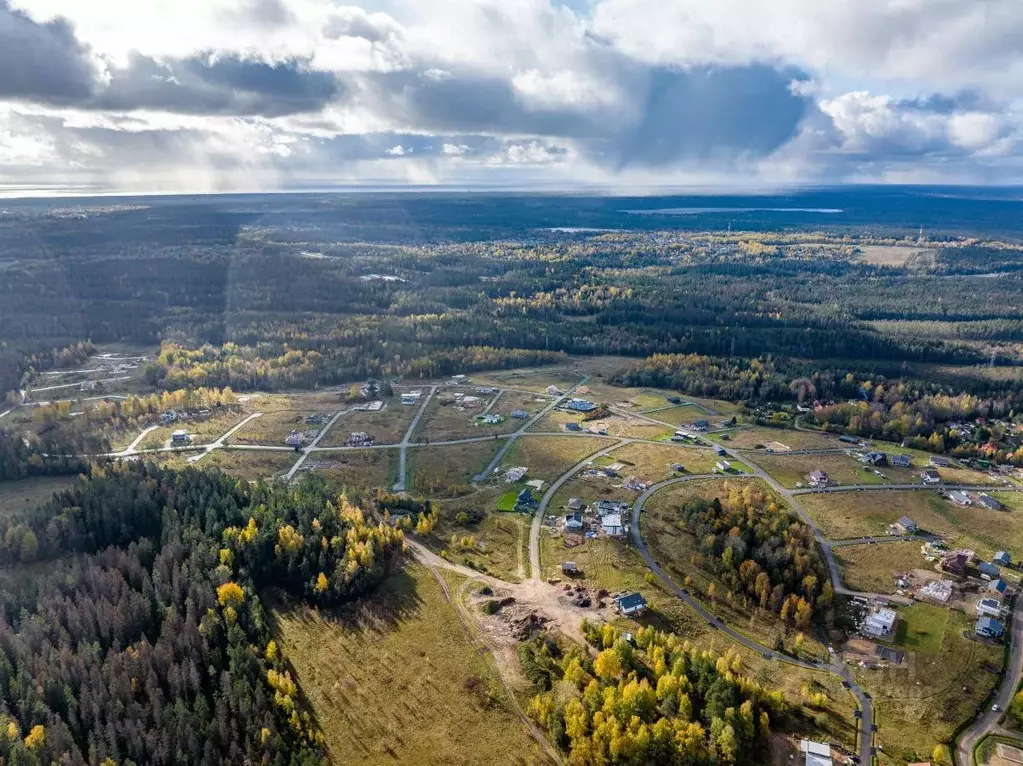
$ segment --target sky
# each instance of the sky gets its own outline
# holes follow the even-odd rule
[[[373,185],[561,189],[774,188],[797,184],[881,183],[1023,184],[1023,18],[1019,0],[371,0],[359,3],[307,0],[0,0],[0,194],[90,191],[133,193],[263,191]]]

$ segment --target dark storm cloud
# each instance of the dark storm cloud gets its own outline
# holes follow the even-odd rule
[[[798,134],[802,120],[813,108],[811,98],[794,92],[792,81],[805,79],[800,72],[757,65],[751,66],[679,69],[644,66],[620,59],[616,70],[607,66],[628,102],[616,107],[559,105],[542,107],[524,102],[509,80],[466,74],[432,76],[411,72],[385,73],[363,82],[360,97],[375,109],[417,130],[540,136],[573,140],[596,161],[616,168],[670,166],[697,159],[709,160],[767,156]]]
[[[0,98],[66,102],[88,98],[94,86],[94,72],[87,48],[76,39],[72,26],[61,18],[41,25],[22,12],[10,8],[7,0],[0,0]]]
[[[130,111],[144,109],[198,115],[276,116],[317,111],[342,92],[333,74],[311,69],[306,61],[294,59],[272,63],[231,54],[207,54],[178,59],[159,60],[136,53],[125,67],[109,67],[107,81],[101,82],[87,47],[78,41],[71,25],[62,19],[40,24],[0,0],[0,99],[13,99],[92,110]],[[257,10],[270,16],[284,10],[276,0],[257,0]]]

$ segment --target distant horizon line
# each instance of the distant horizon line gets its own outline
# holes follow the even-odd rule
[[[1008,184],[928,183],[887,183],[875,182],[795,183],[772,186],[762,185],[715,185],[617,186],[581,183],[573,186],[555,185],[499,185],[483,183],[421,184],[408,183],[392,184],[377,182],[369,183],[253,190],[193,191],[149,191],[117,190],[92,187],[55,187],[0,184],[0,202],[38,200],[49,201],[95,199],[134,199],[208,197],[254,197],[345,194],[467,194],[561,196],[624,198],[687,196],[744,196],[759,197],[816,191],[829,191],[849,189],[992,190],[1017,190],[1023,193],[1023,183]]]

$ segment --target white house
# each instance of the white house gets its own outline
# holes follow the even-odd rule
[[[528,467],[512,467],[507,469],[505,476],[505,481],[508,483],[513,483],[521,480],[528,472]]]
[[[401,403],[408,406],[416,404],[422,396],[422,391],[418,390],[413,391],[401,394]]]
[[[897,616],[894,610],[886,608],[877,608],[864,620],[861,626],[861,630],[864,634],[875,638],[886,639],[890,639],[894,634],[895,627],[897,620]]]
[[[949,499],[955,504],[963,506],[972,506],[973,502],[969,494],[960,490],[956,490],[949,493]]]
[[[977,614],[981,616],[987,616],[997,618],[1001,612],[1001,604],[996,598],[981,598],[977,605]]]
[[[802,740],[801,745],[801,750],[804,755],[804,763],[808,766],[832,766],[833,762],[831,756],[829,744],[820,743],[807,740]]]

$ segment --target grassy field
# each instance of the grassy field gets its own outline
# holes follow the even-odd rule
[[[959,506],[931,491],[920,490],[906,491],[846,492],[800,495],[800,502],[810,513],[827,537],[834,539],[845,539],[869,535],[886,534],[887,526],[903,515],[908,515],[925,531],[941,535],[952,548],[963,547],[973,549],[982,557],[988,557],[998,550],[1008,550],[1014,557],[1023,556],[1023,498],[1017,493],[991,493],[1010,510],[994,512],[976,503],[972,506]]]
[[[627,463],[620,473],[625,476],[634,475],[645,481],[656,483],[665,479],[678,475],[671,467],[674,462],[683,465],[686,471],[693,474],[712,473],[719,458],[712,451],[681,447],[671,444],[655,444],[636,442],[624,446],[609,453],[608,458],[613,462]]]
[[[506,391],[501,394],[492,408],[491,412],[504,416],[513,426],[509,431],[517,430],[526,421],[513,419],[509,416],[513,410],[520,409],[533,416],[551,401],[549,397],[513,391]]]
[[[825,449],[846,446],[839,442],[837,437],[815,432],[778,428],[753,427],[733,429],[726,432],[729,437],[726,441],[721,437],[725,434],[711,434],[708,438],[721,443],[727,442],[730,447],[737,449],[752,449],[762,447],[772,442],[777,442],[786,446],[792,450],[815,449]]]
[[[219,468],[229,474],[248,481],[277,478],[287,472],[297,459],[297,455],[291,452],[274,451],[270,452],[217,449],[206,456],[196,465],[203,468]]]
[[[749,455],[750,459],[785,487],[794,488],[799,484],[809,484],[808,476],[814,470],[819,468],[827,472],[832,482],[843,485],[860,484],[883,484],[884,480],[862,465],[854,458],[843,453],[797,455],[758,453]],[[889,467],[879,469],[888,476]]]
[[[30,510],[50,500],[54,492],[71,487],[77,480],[77,476],[59,476],[57,477],[35,477],[14,481],[8,481],[0,482],[0,516],[8,516]]]
[[[139,449],[161,448],[169,444],[173,431],[180,429],[186,429],[192,437],[191,445],[203,445],[214,441],[219,438],[231,428],[244,420],[246,414],[237,409],[228,410],[214,410],[211,416],[202,420],[190,420],[159,427],[148,435],[139,445]]]
[[[553,385],[564,392],[579,383],[582,377],[578,372],[563,366],[547,368],[535,368],[474,374],[469,377],[473,385],[484,385],[515,388],[540,394],[545,393],[547,387]]]
[[[700,408],[690,405],[681,405],[655,411],[647,413],[650,418],[660,421],[678,426],[685,424],[690,424],[697,420],[711,420],[712,418],[706,415]]]
[[[246,405],[246,410],[262,412],[262,416],[249,422],[231,437],[230,443],[282,445],[285,438],[293,431],[319,431],[326,425],[306,425],[305,420],[308,415],[320,414],[328,418],[337,412],[344,406],[338,400],[336,395],[304,396],[263,395],[249,399]]]
[[[896,589],[894,577],[895,573],[923,566],[925,562],[920,551],[920,543],[912,541],[904,542],[888,542],[871,545],[860,545],[835,548],[834,552],[842,571],[843,582],[848,588],[860,591],[892,594]]]
[[[376,412],[349,412],[342,416],[322,440],[319,446],[342,446],[352,432],[364,432],[372,436],[377,444],[395,444],[400,443],[420,406],[404,406],[397,397],[387,401],[385,408]]]
[[[483,652],[474,645],[436,579],[424,568],[415,565],[389,579],[375,596],[330,613],[303,607],[277,607],[273,610],[281,647],[297,671],[299,685],[325,735],[331,761],[340,764],[441,764],[464,763],[524,764],[546,763],[539,747],[522,724]]]
[[[711,399],[681,395],[684,401],[691,402],[702,405],[712,411],[724,416],[730,416],[741,412],[743,408],[740,404],[723,400]],[[713,415],[709,417],[713,420]]]
[[[673,433],[669,427],[650,423],[635,417],[615,415],[610,416],[587,424],[606,431],[607,435],[623,437],[657,440],[666,440]]]
[[[530,426],[529,432],[538,432],[542,433],[565,432],[565,424],[570,423],[577,423],[586,431],[592,423],[584,423],[580,414],[573,413],[557,410],[552,410]]]
[[[472,490],[468,487],[474,476],[480,473],[503,445],[503,439],[454,445],[432,445],[428,447],[410,448],[407,454],[408,487],[411,491],[434,497],[452,497]]]
[[[482,413],[495,396],[479,396],[480,402],[476,407],[462,409],[450,399],[452,393],[457,392],[475,396],[473,387],[445,389],[432,399],[417,427],[412,440],[416,442],[449,440],[495,434],[511,433],[520,427],[521,422],[507,417],[504,422],[494,425],[476,425],[474,417]]]
[[[990,671],[1001,667],[1002,648],[972,641],[974,616],[921,604],[899,610],[900,619],[908,620],[907,641],[898,647],[907,650],[906,658],[901,665],[883,670],[854,669],[855,676],[873,696],[878,727],[876,739],[884,748],[883,764],[902,764],[929,760],[935,744],[948,740],[959,723],[972,717],[999,677]],[[944,619],[930,610],[944,612]]]
[[[344,487],[364,489],[377,488],[388,488],[395,483],[398,464],[398,449],[372,449],[331,453],[313,454],[306,462],[313,472],[326,478],[328,482],[340,489]],[[327,465],[320,467],[320,462]]]
[[[528,567],[528,555],[527,551],[530,517],[515,513],[504,513],[493,510],[497,490],[485,490],[474,495],[440,502],[440,520],[433,534],[426,541],[434,550],[449,549],[451,535],[474,537],[478,546],[473,550],[462,549],[451,552],[453,560],[462,563],[469,563],[474,568],[505,580],[516,582],[526,576]],[[471,510],[487,510],[486,516],[480,523],[472,525],[458,523],[458,513]]]
[[[533,437],[525,436],[517,439],[502,460],[501,467],[525,466],[530,470],[526,479],[541,479],[547,482],[553,481],[567,470],[587,456],[611,445],[611,441],[594,437]]]
[[[638,496],[638,492],[625,489],[620,486],[614,486],[615,482],[620,485],[620,481],[611,480],[595,477],[587,477],[577,476],[565,483],[552,499],[548,513],[554,514],[564,507],[571,498],[578,498],[588,505],[600,499],[625,502],[631,505]]]

